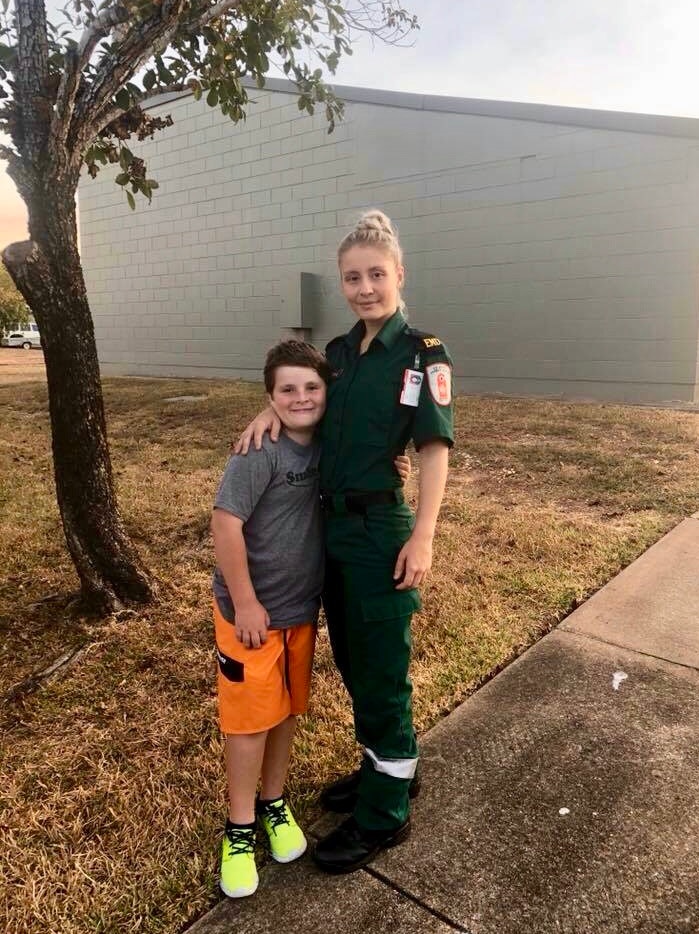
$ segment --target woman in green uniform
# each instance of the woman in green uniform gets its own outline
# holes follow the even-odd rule
[[[404,270],[400,245],[390,220],[381,211],[368,211],[339,245],[338,258],[342,292],[358,321],[349,333],[330,342],[325,350],[332,370],[325,417],[321,425],[322,448],[320,474],[326,533],[326,578],[323,600],[334,658],[352,700],[357,741],[365,748],[361,769],[324,790],[320,800],[332,810],[353,814],[316,846],[313,857],[318,866],[328,872],[350,872],[370,862],[381,849],[400,843],[410,833],[409,797],[416,792],[417,744],[412,722],[409,670],[411,614],[421,606],[417,588],[431,567],[433,537],[447,476],[448,449],[453,443],[451,360],[440,339],[409,327],[400,309]],[[418,506],[415,517],[406,503],[392,462],[412,439],[418,452],[420,469]],[[268,413],[261,414],[242,437],[243,447],[270,427],[277,434]]]

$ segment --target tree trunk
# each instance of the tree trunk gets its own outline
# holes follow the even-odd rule
[[[35,315],[41,332],[47,375],[56,493],[67,544],[81,581],[82,594],[89,607],[103,613],[112,611],[129,602],[147,602],[153,595],[153,585],[125,531],[116,500],[106,430],[103,401],[94,332],[77,245],[75,194],[78,177],[61,180],[54,177],[35,188],[27,200],[32,240],[10,245],[3,254],[4,262]]]

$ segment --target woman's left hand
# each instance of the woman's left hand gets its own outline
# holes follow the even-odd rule
[[[394,580],[401,581],[396,586],[396,590],[405,590],[419,586],[431,568],[432,562],[432,536],[428,536],[414,532],[399,552],[394,573]]]

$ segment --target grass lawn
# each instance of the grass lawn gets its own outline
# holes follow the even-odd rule
[[[45,384],[12,379],[0,384],[0,665],[4,737],[0,762],[2,822],[0,928],[9,932],[177,932],[218,899],[215,878],[224,806],[222,747],[217,728],[209,603],[212,550],[208,530],[210,503],[227,454],[227,443],[262,402],[261,386],[241,382],[109,379],[105,387],[114,469],[126,523],[145,560],[162,581],[159,604],[100,622],[73,617],[68,606],[77,581],[65,551],[53,493]],[[644,408],[498,399],[459,398],[457,408],[458,434],[436,550],[436,568],[423,593],[425,610],[414,620],[414,674],[416,723],[423,732],[684,517],[699,509],[698,415]],[[323,783],[351,765],[356,755],[347,704],[321,631],[311,711],[298,737],[289,788],[304,822],[315,817],[314,795]],[[71,665],[35,690],[7,697],[16,685],[76,649]],[[200,400],[167,402],[176,395],[203,396]]]

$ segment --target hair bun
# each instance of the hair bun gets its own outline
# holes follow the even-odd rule
[[[371,209],[363,214],[359,219],[356,225],[356,230],[370,230],[385,234],[397,240],[397,234],[389,217],[384,213],[377,209]]]
[[[402,252],[399,242],[397,233],[389,217],[383,212],[376,208],[372,208],[362,214],[355,226],[343,239],[338,248],[338,261],[347,250],[356,245],[377,246],[387,250],[393,257],[397,264],[402,264]]]

